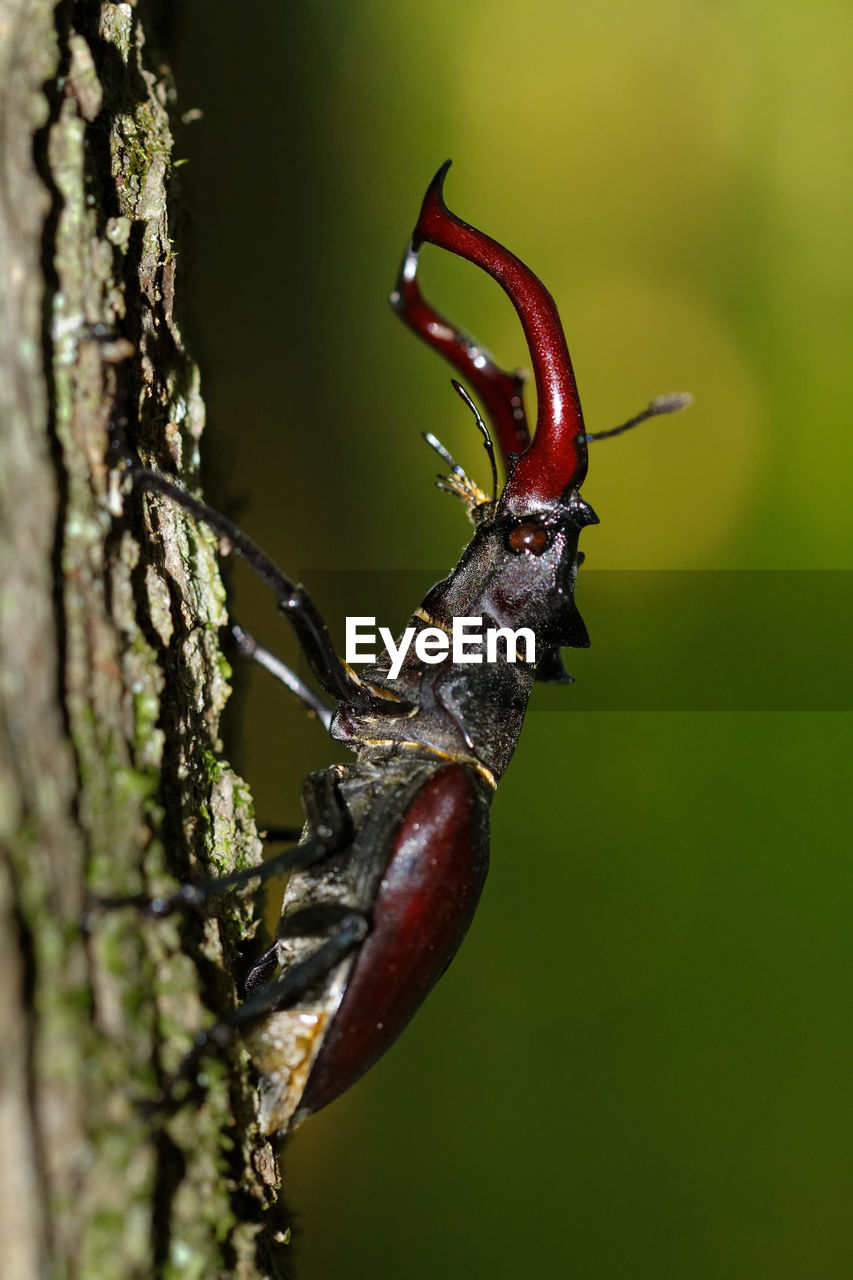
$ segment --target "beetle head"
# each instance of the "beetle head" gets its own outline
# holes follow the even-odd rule
[[[583,527],[598,521],[592,509],[577,495],[566,503],[555,503],[519,514],[498,507],[493,517],[480,523],[452,574],[434,587],[424,601],[424,610],[431,618],[448,627],[457,616],[485,616],[497,627],[532,627],[537,637],[537,653],[555,646],[588,647],[588,634],[573,600],[578,561],[578,538]]]
[[[567,345],[554,300],[539,279],[514,254],[449,211],[442,194],[449,161],[440,168],[429,187],[391,301],[404,320],[466,375],[486,405],[507,474],[502,492],[489,502],[432,436],[427,439],[450,464],[453,472],[439,483],[467,501],[478,529],[452,576],[433,589],[423,607],[447,623],[454,616],[485,612],[500,626],[532,625],[543,643],[584,647],[590,642],[573,602],[579,532],[598,519],[578,493],[587,471],[587,436]],[[532,440],[522,404],[523,375],[499,370],[490,357],[440,316],[423,299],[416,280],[419,249],[426,242],[455,253],[482,268],[501,285],[517,311],[528,345],[537,393],[537,421]],[[489,433],[477,415],[489,449]]]

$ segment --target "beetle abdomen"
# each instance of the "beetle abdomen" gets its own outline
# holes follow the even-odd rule
[[[390,859],[373,905],[371,931],[357,955],[341,1002],[313,1065],[293,1123],[298,1123],[342,1093],[376,1062],[402,1031],[451,960],[466,933],[479,899],[488,867],[488,798],[484,785],[472,769],[462,764],[451,764],[435,771],[413,799],[397,832]]]

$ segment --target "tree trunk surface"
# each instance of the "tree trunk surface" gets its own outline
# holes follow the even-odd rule
[[[195,486],[203,415],[197,375],[173,316],[176,257],[172,246],[171,82],[145,41],[143,3],[59,3],[48,0],[0,0],[0,688],[0,1235],[4,1278],[267,1277],[288,1275],[288,1236],[278,1203],[274,1152],[258,1132],[251,1074],[239,1043],[207,1065],[204,1097],[168,1116],[151,1107],[200,1029],[233,1003],[235,942],[254,926],[249,909],[237,903],[217,919],[194,915],[158,920],[129,909],[85,912],[88,895],[160,894],[209,869],[223,872],[261,859],[249,793],[222,757],[218,731],[231,673],[218,645],[225,609],[213,538],[168,502],[126,494],[108,451],[115,401],[126,387],[139,456]]]

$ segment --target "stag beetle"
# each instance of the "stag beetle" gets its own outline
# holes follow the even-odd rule
[[[235,525],[158,474],[137,465],[131,469],[136,486],[175,501],[222,536],[270,588],[292,625],[317,683],[334,701],[334,707],[237,627],[233,630],[241,651],[273,672],[356,756],[356,763],[334,766],[307,777],[302,794],[306,820],[299,844],[258,867],[185,889],[157,906],[164,912],[247,882],[290,871],[276,938],[248,975],[245,1001],[225,1020],[200,1036],[182,1074],[189,1076],[200,1057],[244,1027],[261,1076],[261,1120],[265,1133],[292,1129],[355,1082],[395,1040],[452,959],[472,920],[488,869],[489,801],[514,752],[534,680],[567,683],[560,647],[586,647],[590,641],[574,601],[579,533],[598,519],[581,496],[590,440],[619,432],[646,418],[683,407],[688,396],[662,396],[629,423],[594,436],[586,431],[567,346],[554,301],[537,277],[508,250],[449,211],[442,193],[449,160],[430,184],[390,302],[401,319],[464,375],[485,406],[505,466],[506,481],[499,495],[491,433],[459,384],[454,384],[475,413],[493,471],[491,498],[473,483],[434,436],[426,437],[450,468],[437,482],[465,502],[476,531],[453,572],[431,589],[410,620],[413,629],[450,633],[455,618],[480,618],[490,627],[533,630],[536,658],[526,660],[508,649],[494,661],[455,662],[449,653],[425,663],[409,650],[395,679],[384,657],[359,675],[338,657],[322,619],[303,587],[294,583]],[[506,370],[425,301],[417,280],[419,251],[428,242],[477,264],[502,286],[518,313],[529,349],[539,405],[532,439],[523,408],[524,374]]]

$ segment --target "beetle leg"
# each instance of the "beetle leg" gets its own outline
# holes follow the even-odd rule
[[[154,904],[149,908],[156,915],[168,914],[186,905],[199,905],[227,890],[245,886],[255,881],[259,884],[295,870],[305,870],[340,849],[350,835],[350,818],[341,800],[335,775],[330,770],[322,770],[308,776],[303,784],[302,799],[309,834],[303,842],[274,856],[258,866],[239,869],[226,875],[184,886],[173,897],[161,900],[163,905],[160,909]]]
[[[269,878],[309,866],[334,851],[337,843],[320,840],[295,846],[258,865],[244,868],[220,877],[212,877],[193,884],[187,884],[168,897],[151,898],[145,895],[127,895],[119,897],[91,894],[80,922],[84,930],[90,929],[95,912],[131,907],[147,914],[162,918],[186,908],[198,906],[230,889],[241,888],[253,883],[256,887]],[[262,840],[270,842],[286,841],[292,844],[299,840],[302,829],[295,827],[271,827],[259,833]]]
[[[413,711],[413,705],[397,696],[366,685],[337,655],[324,620],[303,586],[295,583],[241,530],[227,517],[183,490],[166,477],[142,467],[134,467],[129,471],[135,487],[167,497],[210,528],[244,558],[247,565],[274,593],[280,610],[290,621],[313,672],[321,686],[337,701],[358,712],[397,715]]]
[[[266,948],[254,963],[242,984],[243,996],[249,996],[269,981],[282,961],[281,944],[283,939],[302,938],[314,935],[327,936],[331,929],[352,913],[352,908],[339,903],[318,903],[289,913],[282,917],[277,928],[275,941]]]
[[[367,919],[361,912],[349,911],[340,921],[335,933],[313,953],[275,981],[260,986],[249,999],[238,1005],[223,1019],[199,1034],[166,1095],[170,1096],[175,1084],[191,1079],[200,1060],[208,1054],[227,1046],[241,1028],[274,1011],[286,1008],[297,1000],[345,958],[350,951],[364,939],[369,927]],[[269,952],[257,964],[259,969]]]
[[[233,625],[231,630],[240,654],[261,666],[282,683],[297,700],[303,704],[309,714],[319,719],[325,729],[329,730],[335,710],[308,686],[301,679],[295,672],[273,654],[258,643],[253,636],[245,632],[238,625]]]
[[[305,810],[309,834],[303,842],[278,854],[258,865],[241,868],[227,874],[184,885],[172,895],[153,899],[140,895],[117,898],[93,897],[82,922],[87,928],[93,909],[109,910],[124,907],[135,907],[157,917],[167,916],[186,908],[199,906],[231,889],[243,888],[250,884],[257,886],[272,878],[297,870],[305,870],[335,852],[344,844],[350,833],[349,816],[339,796],[336,779],[330,771],[325,770],[308,776],[303,786],[303,806]]]
[[[111,910],[124,907],[134,907],[157,918],[167,916],[187,908],[202,906],[212,898],[220,896],[227,891],[244,888],[250,885],[257,887],[269,879],[297,870],[304,870],[334,852],[338,842],[323,835],[314,835],[307,840],[257,865],[241,868],[225,875],[183,885],[175,893],[168,896],[151,898],[143,895],[132,895],[120,897],[92,896],[84,921],[85,925],[94,910]]]

